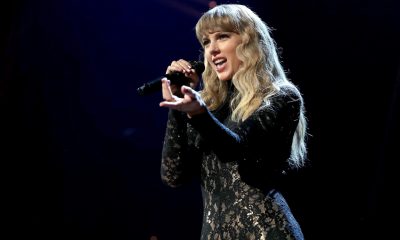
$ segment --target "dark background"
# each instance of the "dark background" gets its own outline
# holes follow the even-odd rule
[[[149,239],[154,235],[160,240],[199,239],[201,223],[201,197],[197,184],[177,189],[171,189],[161,184],[159,173],[160,156],[167,111],[158,107],[161,93],[143,97],[136,94],[137,87],[162,75],[171,61],[181,58],[197,60],[200,55],[200,46],[195,38],[194,26],[201,13],[208,10],[209,0],[154,0],[140,1],[118,0],[38,0],[20,0],[0,3],[1,28],[0,57],[0,122],[2,194],[2,216],[7,239],[36,238],[47,239]],[[309,121],[309,153],[310,165],[296,176],[287,194],[287,199],[303,229],[306,239],[386,239],[395,237],[397,204],[396,168],[398,157],[400,73],[400,4],[395,1],[383,0],[348,1],[344,0],[296,1],[291,0],[261,1],[217,1],[217,3],[243,3],[254,9],[271,27],[289,77],[303,92]]]

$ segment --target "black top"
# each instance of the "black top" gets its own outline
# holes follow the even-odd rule
[[[279,94],[274,95],[270,100],[270,104],[261,107],[242,123],[237,123],[230,120],[230,111],[228,103],[222,105],[218,110],[197,115],[190,119],[183,113],[170,109],[162,155],[161,174],[163,182],[174,188],[196,177],[200,178],[204,207],[201,239],[303,239],[303,235],[285,200],[279,190],[282,178],[290,168],[287,160],[290,156],[292,139],[298,123],[301,103],[301,99],[298,92],[289,88],[282,88]]]

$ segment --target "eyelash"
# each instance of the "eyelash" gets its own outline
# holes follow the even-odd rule
[[[223,34],[216,35],[218,36],[215,38],[220,39],[229,38],[229,34],[227,34],[223,33]],[[211,41],[207,40],[204,40],[203,43],[204,47],[205,46]]]

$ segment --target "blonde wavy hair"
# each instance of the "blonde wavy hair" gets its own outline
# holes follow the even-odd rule
[[[279,59],[276,48],[276,44],[270,35],[270,28],[261,20],[259,16],[246,6],[238,4],[223,4],[215,7],[204,13],[197,23],[195,28],[197,38],[201,45],[203,36],[214,31],[225,31],[238,33],[241,37],[242,42],[237,46],[236,53],[241,63],[240,69],[235,73],[232,79],[232,83],[235,89],[230,105],[232,112],[231,119],[236,122],[241,122],[245,120],[261,106],[264,105],[268,106],[270,97],[278,93],[281,87],[286,86],[290,86],[298,91],[297,87],[290,81],[287,78]],[[210,110],[216,110],[227,99],[229,88],[227,81],[220,81],[215,73],[207,61],[205,61],[205,69],[202,76],[204,86],[201,92],[201,96]],[[292,143],[292,152],[289,161],[293,166],[298,167],[304,164],[307,152],[305,140],[307,124],[304,114],[303,100],[300,94],[301,105],[299,122]]]

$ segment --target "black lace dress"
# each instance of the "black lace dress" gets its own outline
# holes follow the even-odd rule
[[[298,122],[300,103],[298,92],[290,89],[281,89],[281,93],[271,97],[269,106],[261,107],[246,120],[239,124],[231,121],[228,103],[215,111],[197,115],[190,119],[184,113],[173,110],[169,110],[169,115],[162,155],[161,174],[163,182],[172,187],[180,186],[194,177],[200,178],[203,200],[203,222],[201,239],[243,240],[278,239],[303,239],[303,234],[287,203],[279,190],[281,181],[289,168],[287,160],[290,156],[292,139]]]

